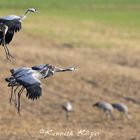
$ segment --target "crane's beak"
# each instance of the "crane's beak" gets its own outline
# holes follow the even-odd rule
[[[37,10],[34,12],[39,13],[41,12]]]
[[[71,71],[78,70],[74,67],[64,68],[61,68],[55,67],[55,72],[60,72]]]
[[[91,106],[95,107],[97,106],[97,105],[96,103]]]

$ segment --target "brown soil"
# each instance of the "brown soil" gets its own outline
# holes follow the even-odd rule
[[[43,140],[47,139],[52,140],[57,140],[76,139],[83,140],[90,139],[91,134],[99,131],[99,135],[91,137],[92,139],[103,140],[140,140],[140,97],[139,93],[140,89],[140,48],[121,47],[107,48],[79,48],[71,47],[71,44],[58,45],[44,38],[40,38],[32,35],[22,33],[24,34],[19,34],[15,37],[13,42],[9,46],[11,53],[16,57],[12,62],[6,61],[2,47],[0,53],[0,71],[1,75],[0,98],[0,117],[1,115],[0,124],[0,140],[32,140],[30,139],[38,140]],[[41,63],[50,63],[60,67],[71,66],[75,66],[79,70],[72,73],[57,74],[50,78],[42,81],[43,94],[39,100],[33,102],[27,99],[24,94],[22,95],[21,106],[21,116],[19,117],[13,103],[10,107],[9,103],[10,89],[8,88],[4,79],[10,75],[9,69],[22,66],[31,66]],[[131,116],[131,120],[123,119],[118,112],[114,111],[116,117],[115,121],[105,118],[102,113],[97,109],[92,107],[92,104],[98,101],[114,102],[121,102],[127,105]],[[67,100],[71,101],[73,105],[73,112],[70,113],[70,119],[66,121],[65,113],[60,106]],[[47,132],[47,130],[53,130],[53,132],[65,132],[72,131],[70,136],[63,136],[64,134],[60,136],[39,133],[42,129]],[[78,136],[77,135],[80,130],[86,130],[86,132]]]

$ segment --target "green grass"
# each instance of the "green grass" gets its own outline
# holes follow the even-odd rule
[[[1,0],[0,3],[0,8],[7,11],[7,15],[8,13],[7,9],[8,10],[13,10],[14,12],[18,10],[20,11],[19,13],[28,7],[35,7],[41,11],[41,13],[44,13],[57,16],[62,16],[71,18],[79,18],[84,19],[95,20],[104,23],[116,25],[127,26],[134,27],[139,27],[140,20],[140,0],[58,0],[23,0],[25,1],[17,0],[13,0],[9,2],[9,0]]]
[[[0,3],[1,12],[0,15],[15,14],[21,14],[26,8],[31,7],[35,7],[40,10],[40,15],[33,15],[28,18],[24,24],[25,28],[23,30],[30,33],[31,32],[37,35],[46,36],[50,39],[60,43],[71,43],[77,46],[112,46],[115,44],[109,41],[107,42],[98,43],[94,40],[94,36],[98,36],[104,40],[104,33],[108,32],[109,29],[114,30],[115,34],[114,37],[111,33],[110,36],[119,39],[124,35],[121,34],[128,34],[126,38],[131,38],[135,39],[140,37],[139,33],[140,31],[140,0],[58,0],[17,0],[11,0],[9,3],[9,0],[1,0]],[[33,22],[31,22],[36,20],[37,24]]]
[[[24,1],[18,0],[11,0],[9,3],[9,0],[1,0],[0,3],[0,8],[4,10],[10,10],[10,9],[14,11],[17,10],[22,11],[26,8],[31,7],[35,7],[41,11],[43,13],[60,16],[69,17],[69,18],[73,17],[78,18],[95,20],[107,23],[111,23],[115,24],[124,25],[128,24],[128,26],[134,24],[139,25],[140,21],[140,0],[58,0],[22,0]]]
[[[11,0],[9,3],[9,0],[1,0],[0,3],[0,7],[2,8],[6,8],[4,7],[9,8],[7,7],[12,8],[23,8],[27,7],[32,6],[43,8],[59,9],[60,8],[68,9],[69,8],[71,9],[73,7],[81,8],[86,7],[90,7],[88,8],[95,6],[95,7],[103,5],[105,7],[109,5],[114,5],[118,6],[123,5],[123,6],[132,5],[136,5],[140,4],[140,1],[138,0],[58,0],[60,1],[56,0],[23,0],[25,1],[17,0]]]

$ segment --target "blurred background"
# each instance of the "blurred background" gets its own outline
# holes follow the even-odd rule
[[[0,16],[11,15],[22,15],[27,8],[32,7],[36,8],[41,13],[29,14],[23,22],[23,27],[21,31],[15,34],[12,43],[9,44],[9,49],[15,58],[11,62],[6,60],[3,47],[0,50],[0,134],[0,139],[5,140],[22,140],[26,139],[43,140],[47,139],[51,140],[55,140],[77,139],[82,140],[89,139],[88,133],[79,137],[75,135],[79,130],[86,130],[89,132],[99,132],[100,136],[94,136],[93,139],[115,140],[119,139],[124,140],[136,140],[140,139],[139,129],[140,131],[140,97],[139,93],[140,89],[140,18],[140,0],[54,0],[5,0],[0,0]],[[9,70],[14,67],[31,66],[43,63],[49,63],[59,67],[74,66],[80,70],[71,73],[57,74],[49,78],[42,81],[42,95],[39,100],[33,102],[29,100],[22,93],[21,106],[21,116],[19,116],[15,108],[14,103],[10,106],[9,104],[10,90],[7,86],[4,78],[10,75]],[[122,119],[118,112],[114,112],[116,117],[115,121],[103,117],[103,113],[91,105],[98,101],[115,102],[120,102],[127,105],[131,116],[131,120]],[[74,135],[69,137],[63,136],[53,136],[48,134],[44,135],[39,132],[43,129],[44,131],[51,130],[54,132],[63,132],[72,131]],[[73,110],[70,114],[69,120],[66,119],[65,112],[61,106],[65,101],[70,101],[73,106]]]

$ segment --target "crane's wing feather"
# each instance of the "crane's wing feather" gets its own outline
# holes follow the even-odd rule
[[[1,18],[7,20],[12,20],[16,19],[20,20],[20,17],[15,15],[8,15]]]
[[[47,64],[42,64],[34,66],[31,68],[34,70],[41,70],[46,66],[47,68]]]
[[[18,77],[15,77],[16,81],[25,87],[27,87],[36,83],[40,83],[40,81],[31,74],[25,74]]]
[[[8,32],[15,32],[19,31],[22,27],[20,20],[17,19],[9,20],[4,19],[0,18],[0,23],[4,24],[4,25],[8,26]]]
[[[7,32],[6,37],[5,35],[5,40],[6,44],[9,44],[12,40],[14,33],[15,32]],[[0,46],[1,44],[4,45],[2,44],[3,40],[3,33],[4,32],[0,31]]]
[[[19,83],[17,83],[15,78],[12,76],[10,77],[5,78],[5,81],[9,84],[6,86],[10,87],[15,86],[19,86]]]
[[[5,36],[5,40],[6,44],[9,44],[12,40],[15,32],[20,31],[22,27],[21,22],[18,20],[17,19],[11,20],[0,19],[0,23],[2,23],[8,26],[8,30]],[[1,29],[0,34],[0,46],[2,44],[3,40],[3,32]]]
[[[0,46],[2,44],[3,38],[3,33],[4,32],[0,31]]]
[[[31,68],[27,67],[18,67],[20,68],[15,68],[10,70],[10,71],[12,75],[12,76],[16,77],[21,76],[24,74],[26,75],[29,71],[32,71]]]
[[[16,19],[14,20],[12,20],[12,21],[8,23],[8,22],[6,23],[10,26],[7,27],[9,27],[8,32],[16,32],[21,30],[22,26],[20,21]]]
[[[22,86],[26,88],[27,92],[26,96],[30,99],[34,100],[35,99],[39,98],[41,96],[42,92],[42,90],[40,86],[41,85],[39,80],[32,75],[30,74],[31,75],[27,75],[29,74],[22,76],[18,78],[16,78],[16,81],[22,85]]]
[[[13,37],[14,33],[15,32],[7,32],[6,37],[5,35],[5,40],[6,44],[9,44],[11,41]],[[4,32],[0,31],[0,46],[1,44],[4,45],[2,44],[3,40],[3,33]]]
[[[39,98],[42,94],[42,90],[39,83],[37,83],[33,85],[27,87],[26,90],[27,90],[26,97],[28,97],[28,99],[32,99],[33,100]]]

